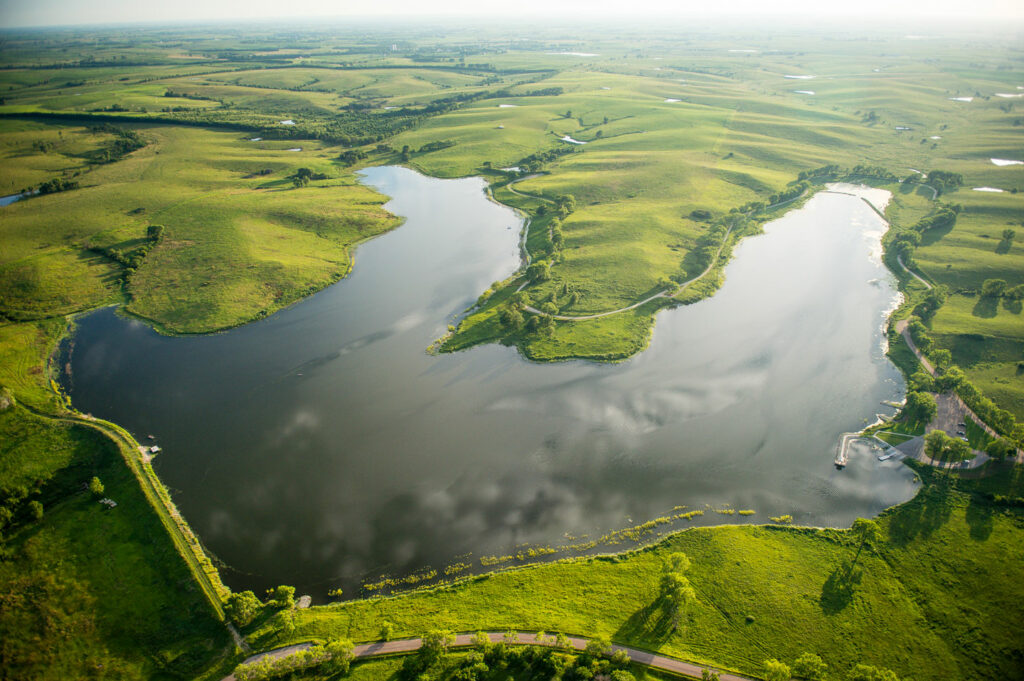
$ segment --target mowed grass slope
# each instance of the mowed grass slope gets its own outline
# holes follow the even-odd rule
[[[929,482],[914,500],[882,516],[883,540],[861,550],[850,532],[780,527],[734,526],[689,529],[652,547],[617,557],[569,561],[496,573],[443,588],[302,611],[293,615],[294,631],[271,619],[250,637],[262,648],[315,638],[347,636],[357,640],[375,640],[384,621],[394,624],[394,637],[416,635],[437,627],[460,631],[522,629],[609,636],[612,640],[757,675],[769,656],[791,661],[805,650],[819,654],[837,671],[862,663],[888,667],[907,679],[1019,679],[1019,649],[1024,639],[1016,624],[1024,591],[1024,569],[1016,558],[1022,548],[1024,521],[1018,511],[990,503],[964,483],[960,491],[954,481],[926,473]],[[668,554],[683,550],[694,563],[688,574],[697,597],[674,632],[659,596],[659,580]],[[1019,470],[1003,474],[1010,489],[1020,489]]]

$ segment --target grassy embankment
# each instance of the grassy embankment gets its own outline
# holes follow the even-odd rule
[[[16,512],[4,528],[4,558],[0,563],[0,583],[4,584],[0,620],[0,657],[10,678],[34,679],[103,678],[116,679],[191,678],[202,670],[211,658],[230,652],[230,639],[168,535],[168,531],[113,443],[94,429],[39,417],[19,405],[0,411],[0,463],[5,504]],[[109,510],[82,485],[96,475],[105,487],[103,495],[118,504]],[[42,518],[37,520],[31,513],[30,501],[42,503]],[[28,495],[14,503],[10,497]]]
[[[926,484],[915,499],[881,515],[882,539],[862,550],[851,532],[803,528],[742,526],[690,529],[674,535],[652,547],[609,558],[581,559],[504,571],[441,588],[278,615],[256,627],[249,637],[260,648],[319,638],[346,636],[358,641],[376,639],[384,622],[391,623],[396,638],[440,627],[462,631],[482,629],[528,629],[610,636],[613,640],[755,675],[769,656],[791,661],[805,650],[821,655],[833,669],[843,670],[861,662],[891,668],[906,679],[1018,678],[1022,637],[1017,627],[1024,569],[1015,558],[1024,547],[1020,508],[984,497],[987,492],[1019,498],[1022,482],[1019,468],[977,482],[963,481],[929,470],[919,471]],[[698,596],[677,631],[672,632],[657,587],[666,557],[683,550],[694,563],[688,575]]]

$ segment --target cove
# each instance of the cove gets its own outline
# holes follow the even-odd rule
[[[182,512],[223,568],[223,579],[235,590],[289,584],[319,599],[338,585],[355,597],[362,582],[461,563],[480,569],[480,557],[513,554],[526,545],[554,547],[663,516],[679,506],[706,511],[691,523],[760,522],[788,513],[800,524],[842,526],[913,496],[912,473],[895,461],[878,462],[868,450],[855,450],[845,471],[833,467],[834,448],[841,433],[859,429],[905,390],[899,373],[884,356],[884,322],[898,294],[879,256],[883,223],[858,196],[822,193],[739,245],[719,293],[697,304],[660,313],[649,349],[624,364],[565,363],[539,366],[523,360],[513,348],[487,345],[454,355],[431,356],[423,350],[491,283],[518,268],[521,221],[510,209],[487,200],[483,179],[430,179],[405,168],[383,167],[364,171],[364,182],[392,198],[386,208],[407,219],[401,227],[359,247],[349,278],[258,323],[209,336],[167,338],[109,308],[81,317],[70,345],[68,389],[77,409],[120,423],[145,444],[150,433],[164,450],[153,462]],[[757,510],[750,518],[715,514],[725,507]]]

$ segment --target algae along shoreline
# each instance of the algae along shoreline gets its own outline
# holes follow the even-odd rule
[[[261,322],[207,337],[168,338],[106,310],[80,318],[71,355],[71,396],[76,408],[122,424],[145,444],[148,434],[164,450],[152,463],[202,541],[225,566],[222,577],[234,590],[290,583],[319,599],[339,585],[351,596],[527,561],[615,548],[682,526],[793,516],[801,524],[845,526],[913,495],[912,474],[896,462],[879,462],[865,450],[841,473],[832,466],[832,450],[841,432],[853,431],[902,394],[902,379],[884,355],[884,324],[897,292],[878,256],[884,224],[858,197],[822,193],[739,246],[722,289],[705,301],[663,314],[650,349],[627,363],[538,365],[521,359],[514,348],[487,345],[465,353],[430,355],[422,351],[448,317],[463,310],[488,282],[505,277],[519,265],[519,216],[486,198],[482,179],[436,180],[400,167],[364,170],[369,185],[392,198],[385,207],[407,219],[401,227],[362,246],[350,278]],[[836,296],[852,311],[836,323]]]

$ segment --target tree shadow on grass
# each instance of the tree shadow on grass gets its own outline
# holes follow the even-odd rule
[[[997,245],[995,249],[995,253],[1003,255],[1009,253],[1012,246],[1012,240],[1001,239]]]
[[[637,642],[656,650],[670,637],[674,630],[673,619],[664,606],[662,597],[634,612],[622,625],[613,636],[613,640]]]
[[[926,230],[921,237],[921,246],[925,247],[933,245],[951,232],[955,224],[951,222],[950,224],[931,228]]]
[[[970,502],[966,509],[965,515],[965,519],[969,527],[969,534],[971,538],[977,541],[986,541],[992,533],[993,525],[993,510],[991,505],[973,496]]]
[[[851,604],[857,587],[863,579],[863,571],[852,562],[844,561],[831,574],[823,585],[820,600],[820,604],[823,612],[828,615],[839,613]]]
[[[927,538],[948,521],[954,504],[950,496],[953,492],[953,484],[945,480],[930,484],[928,488],[922,490],[916,498],[898,507],[889,515],[888,532],[890,541],[897,546],[903,546],[918,537]]]
[[[999,298],[990,296],[983,296],[978,298],[977,302],[972,310],[972,315],[982,318],[991,318],[996,316]]]
[[[1024,309],[1024,304],[1021,300],[1005,299],[1003,301],[1003,308],[1007,311],[1013,314],[1021,314]]]

